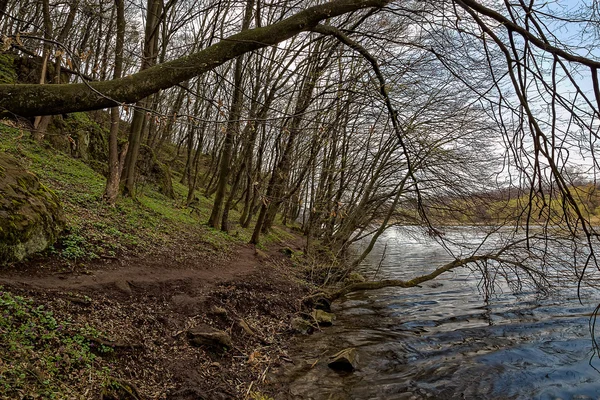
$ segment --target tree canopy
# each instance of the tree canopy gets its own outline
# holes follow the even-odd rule
[[[226,232],[231,228],[229,211],[240,205],[239,225],[247,227],[256,219],[252,243],[258,243],[279,215],[286,222],[300,221],[309,243],[324,243],[335,254],[345,253],[354,242],[371,239],[363,258],[376,239],[391,225],[416,224],[444,243],[443,226],[456,223],[486,227],[488,233],[508,227],[513,236],[485,255],[482,245],[455,256],[482,268],[487,263],[514,267],[532,278],[532,263],[548,264],[551,258],[538,242],[571,240],[573,265],[580,277],[595,262],[596,220],[595,180],[599,167],[596,157],[600,103],[597,7],[595,1],[570,4],[528,2],[341,0],[320,3],[190,0],[148,0],[144,7],[104,0],[98,2],[41,0],[39,7],[9,0],[0,3],[4,50],[20,59],[37,60],[34,80],[0,84],[0,108],[4,117],[36,117],[33,130],[41,137],[53,115],[113,107],[113,126],[129,123],[128,145],[118,148],[118,130],[111,131],[107,198],[114,203],[119,182],[125,195],[135,195],[140,160],[169,143],[185,154],[182,182],[188,185],[187,205],[194,203],[197,189],[215,198],[209,224]]]

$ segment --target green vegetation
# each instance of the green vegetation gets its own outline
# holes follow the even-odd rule
[[[212,199],[199,195],[193,207],[184,207],[188,187],[179,183],[180,175],[174,173],[173,185],[174,199],[162,194],[158,185],[147,181],[139,185],[136,199],[121,198],[114,207],[106,204],[102,198],[106,178],[93,167],[93,161],[72,157],[44,143],[39,143],[31,139],[29,133],[5,120],[0,124],[0,151],[9,153],[17,158],[47,186],[57,194],[64,208],[67,226],[59,240],[49,251],[73,265],[100,258],[114,258],[126,252],[146,253],[159,246],[166,246],[184,236],[193,235],[199,243],[209,244],[214,251],[224,252],[234,243],[247,243],[251,236],[251,230],[235,226],[229,234],[205,226],[212,204]],[[282,229],[276,228],[263,240],[262,248],[286,238],[289,234]],[[74,120],[82,130],[88,124],[98,127],[88,116],[77,114],[64,120]],[[233,221],[239,219],[239,212],[233,208],[230,213]]]
[[[151,253],[159,249],[164,250],[181,243],[205,252],[226,253],[237,243],[247,243],[253,231],[234,226],[230,234],[207,227],[206,224],[213,200],[198,194],[193,208],[184,207],[188,187],[179,183],[181,176],[174,172],[173,185],[174,199],[162,193],[157,184],[148,180],[138,186],[136,199],[122,198],[112,207],[102,199],[106,179],[93,165],[93,160],[76,158],[53,147],[50,143],[33,141],[29,133],[8,121],[3,121],[0,125],[0,151],[11,155],[40,179],[41,183],[56,193],[64,209],[66,227],[59,239],[43,256],[51,256],[68,270],[84,269],[96,260]],[[130,392],[125,383],[111,377],[114,355],[113,348],[100,344],[107,341],[93,339],[107,337],[95,328],[59,315],[65,315],[57,308],[54,313],[41,305],[44,301],[30,299],[0,287],[0,398],[41,398],[45,399],[88,398],[80,383],[84,381],[97,393],[98,388],[109,394]],[[262,243],[261,248],[290,237],[283,228],[275,227]],[[87,117],[76,116],[77,124],[86,123]],[[232,219],[240,219],[239,211],[232,209]],[[269,399],[258,392],[253,395],[256,399]]]
[[[273,400],[273,398],[262,393],[258,392],[251,392],[250,395],[250,399],[255,400]]]
[[[97,345],[92,339],[103,336],[95,328],[88,326],[78,326],[67,320],[57,320],[51,311],[46,311],[42,305],[38,305],[28,298],[11,294],[0,287],[0,346],[2,353],[0,360],[0,398],[41,398],[45,399],[86,398],[84,393],[75,393],[72,389],[80,379],[91,383],[100,382],[104,386],[110,383],[110,369],[102,357],[111,355],[113,349],[105,345]]]
[[[11,84],[16,83],[17,79],[17,75],[13,65],[14,61],[13,57],[9,54],[4,53],[0,53],[0,84]]]

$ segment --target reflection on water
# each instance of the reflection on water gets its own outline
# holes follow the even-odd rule
[[[589,331],[589,317],[600,297],[594,299],[589,291],[581,304],[572,290],[567,290],[544,297],[534,293],[498,293],[487,301],[478,289],[478,278],[466,270],[446,274],[417,288],[407,289],[394,288],[351,294],[334,306],[338,319],[334,326],[302,340],[294,366],[286,374],[292,382],[292,395],[300,399],[600,399],[600,373],[591,366],[591,338]],[[398,231],[393,231],[380,241],[370,256],[364,271],[369,277],[402,279],[422,274],[453,259],[431,239],[410,237]],[[341,375],[327,368],[325,360],[328,355],[348,346],[358,347],[360,368],[352,374]],[[593,359],[592,364],[600,370],[600,362]]]

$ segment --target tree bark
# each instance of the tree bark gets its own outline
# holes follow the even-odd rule
[[[230,176],[233,151],[234,138],[239,134],[241,112],[243,103],[242,78],[243,60],[243,56],[239,56],[236,60],[234,72],[234,84],[232,100],[221,157],[219,168],[217,186],[212,211],[208,223],[211,226],[216,229],[220,226],[223,231],[228,232],[228,214],[229,210],[224,207],[226,188]],[[244,18],[242,24],[241,31],[243,32],[248,30],[252,18],[254,0],[247,0]]]
[[[2,22],[7,14],[6,11],[8,3],[8,0],[0,0],[0,22]]]
[[[493,254],[489,255],[480,255],[467,257],[462,259],[458,259],[437,268],[431,273],[419,276],[409,280],[390,280],[372,281],[353,283],[325,296],[332,301],[352,292],[366,290],[374,290],[389,287],[395,287],[408,288],[417,286],[422,283],[432,280],[444,273],[470,264],[479,263],[484,263],[488,261],[494,261],[500,263],[507,263],[524,269],[526,272],[539,274],[524,266],[509,260],[501,258],[499,254]]]
[[[122,176],[123,184],[123,195],[128,196],[135,197],[135,180],[136,166],[142,139],[142,134],[146,125],[146,110],[150,104],[149,99],[144,98],[136,103],[128,141],[129,147]],[[142,64],[139,71],[146,70],[155,64],[158,46],[158,38],[160,21],[159,18],[162,8],[162,0],[148,0],[144,46]]]
[[[41,113],[34,118],[34,130],[33,137],[37,142],[42,141],[46,133],[48,127],[52,120],[52,116]],[[44,38],[51,41],[53,34],[53,27],[50,15],[50,8],[48,0],[41,0],[42,4],[44,27]],[[48,41],[43,44],[43,60],[40,78],[40,85],[47,83],[46,80],[48,65],[51,55],[52,48]]]
[[[319,64],[319,59],[318,55],[321,43],[319,43],[317,48],[310,58],[308,62],[307,72],[299,92],[293,116],[290,123],[286,128],[288,131],[288,137],[283,154],[280,161],[275,165],[266,193],[266,199],[263,203],[250,243],[255,245],[259,243],[260,233],[267,233],[283,200],[284,193],[288,180],[292,163],[292,153],[295,147],[295,141],[300,132],[300,126],[304,118],[304,114],[308,108],[312,100],[313,91],[320,76],[328,62]]]
[[[120,116],[119,107],[113,107],[111,110],[111,124],[109,136],[109,158],[108,165],[109,169],[104,196],[107,203],[111,204],[115,204],[119,192],[120,176],[123,165],[120,162],[118,146],[118,136],[120,120]],[[115,0],[115,4],[117,8],[117,32],[115,52],[115,63],[113,75],[113,79],[119,79],[122,73],[124,40],[125,30],[124,0]]]

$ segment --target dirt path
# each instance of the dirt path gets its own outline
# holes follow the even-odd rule
[[[0,270],[0,286],[29,297],[54,313],[57,319],[68,320],[79,326],[92,326],[105,334],[108,339],[134,345],[119,347],[111,358],[98,362],[110,366],[114,375],[136,386],[143,399],[185,400],[190,399],[245,399],[250,390],[259,391],[267,371],[284,357],[291,319],[299,309],[299,299],[307,294],[307,288],[301,284],[289,259],[279,250],[287,244],[280,244],[267,253],[258,252],[250,245],[238,246],[228,254],[209,252],[205,254],[189,252],[182,248],[146,256],[119,260],[102,260],[84,267],[80,265],[70,271],[47,260],[37,261],[7,270]],[[207,348],[191,346],[184,332],[201,323],[226,332],[231,336],[235,348],[227,353],[216,353]]]
[[[0,270],[0,285],[14,286],[42,290],[75,291],[87,292],[94,291],[130,295],[135,288],[144,291],[159,287],[187,286],[195,292],[212,287],[217,283],[238,279],[257,272],[264,267],[252,246],[240,246],[228,257],[218,262],[207,257],[203,261],[200,256],[188,260],[184,259],[178,262],[165,255],[157,255],[152,257],[139,259],[133,258],[92,264],[90,268],[70,271],[57,271],[53,268],[44,268],[38,265],[20,270]]]

